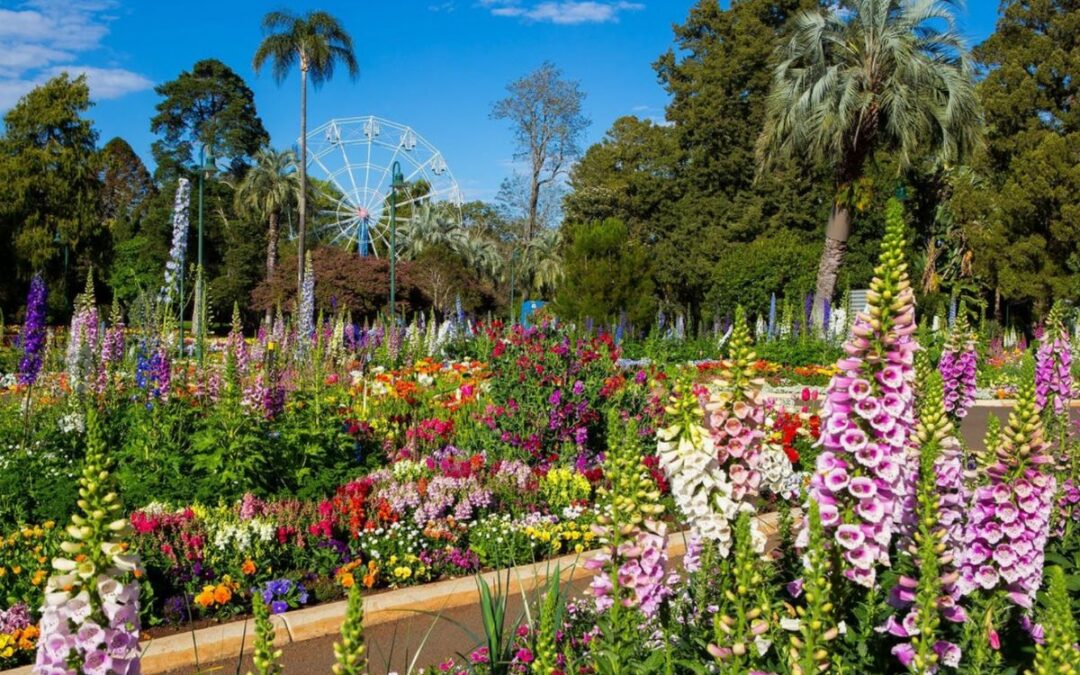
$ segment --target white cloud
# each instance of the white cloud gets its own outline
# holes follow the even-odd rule
[[[604,23],[618,21],[620,14],[624,12],[644,10],[644,4],[625,0],[614,1],[572,0],[532,2],[524,2],[520,0],[480,0],[480,4],[491,11],[493,16],[512,17],[534,22],[545,22],[562,25],[575,25],[589,23]]]
[[[152,82],[140,74],[114,66],[91,66],[83,64],[85,57],[101,48],[113,17],[108,13],[117,6],[116,0],[27,0],[12,8],[0,9],[0,109],[7,109],[32,88],[61,72],[67,71],[74,76],[86,73],[92,97],[96,99],[114,98],[153,86]]]

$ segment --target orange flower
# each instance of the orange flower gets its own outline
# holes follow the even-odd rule
[[[348,589],[353,587],[355,583],[354,575],[350,572],[346,572],[340,575],[340,580],[343,587]]]
[[[229,602],[232,597],[232,592],[226,585],[220,585],[214,590],[213,597],[218,604],[223,605]]]
[[[363,577],[363,585],[369,589],[375,585],[378,574],[378,568],[375,561],[369,561],[368,566],[369,572]]]
[[[213,604],[215,599],[214,594],[214,586],[206,586],[203,591],[196,595],[194,599],[197,604],[204,609],[209,607]]]
[[[249,576],[255,573],[256,569],[255,563],[249,558],[245,560],[241,566],[241,570],[243,574]]]

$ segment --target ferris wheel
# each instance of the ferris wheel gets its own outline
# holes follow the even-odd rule
[[[317,236],[334,243],[355,245],[361,255],[385,255],[389,252],[392,169],[396,161],[405,184],[396,191],[395,207],[398,224],[407,222],[416,207],[423,204],[438,204],[460,221],[463,195],[442,153],[410,127],[375,116],[332,119],[307,134],[309,173],[316,193],[312,229]]]

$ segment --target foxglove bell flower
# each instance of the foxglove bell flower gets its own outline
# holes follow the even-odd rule
[[[97,411],[92,405],[87,411],[87,446],[84,470],[80,479],[80,514],[73,515],[71,525],[66,529],[70,538],[61,545],[62,550],[73,558],[55,558],[52,563],[54,572],[48,579],[40,624],[41,631],[34,673],[104,673],[137,675],[140,671],[138,582],[129,578],[131,572],[140,571],[138,557],[128,554],[124,540],[130,529],[111,479]]]
[[[1052,404],[1054,414],[1060,415],[1066,410],[1073,395],[1073,387],[1071,371],[1071,343],[1069,333],[1063,322],[1064,306],[1058,302],[1050,312],[1036,356],[1035,386],[1036,404],[1039,410],[1047,409],[1048,404]]]
[[[720,376],[710,392],[705,407],[718,463],[727,473],[732,485],[732,497],[740,506],[740,510],[753,512],[762,484],[761,470],[765,432],[765,403],[761,395],[762,380],[753,377],[753,366],[756,356],[753,352],[744,309],[737,307],[729,345],[729,357]],[[753,526],[755,544],[759,549],[764,546],[765,536]]]
[[[869,587],[875,586],[877,565],[890,566],[889,548],[902,523],[906,496],[913,493],[915,471],[910,455],[914,429],[913,356],[917,346],[912,335],[915,329],[914,298],[905,263],[902,207],[897,200],[889,202],[879,264],[869,288],[867,312],[858,314],[845,347],[846,356],[836,363],[840,372],[830,382],[822,411],[823,425],[820,441],[822,448],[810,487],[810,498],[820,504],[822,525],[842,549],[843,574],[858,584]],[[862,535],[852,547],[849,532],[853,528]]]
[[[731,522],[740,510],[740,504],[733,498],[734,487],[717,460],[717,450],[711,435],[702,422],[704,414],[696,394],[687,382],[676,386],[666,411],[670,425],[657,431],[657,454],[660,465],[668,477],[673,498],[693,532],[702,538],[714,541],[721,557],[726,557],[730,551],[732,536]],[[753,508],[744,504],[743,508]]]
[[[1022,386],[997,452],[997,459],[987,470],[988,482],[977,487],[968,512],[970,516],[963,535],[964,548],[959,563],[961,593],[966,595],[982,590],[1004,589],[1012,603],[1029,610],[1042,581],[1044,554],[1056,492],[1055,476],[1047,469],[1051,462],[1043,436],[1042,422],[1036,409],[1034,387],[1029,383]]]
[[[938,368],[943,378],[945,395],[944,402],[946,411],[958,420],[965,417],[969,408],[974,404],[976,386],[977,356],[974,337],[967,320],[965,312],[961,311],[953,325],[950,335],[941,356]]]

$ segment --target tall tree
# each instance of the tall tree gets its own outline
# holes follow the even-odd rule
[[[812,171],[794,172],[785,167],[755,182],[753,156],[771,80],[768,67],[775,42],[783,34],[788,18],[800,9],[817,6],[816,0],[741,0],[729,3],[699,0],[691,8],[685,22],[674,27],[675,44],[653,64],[660,81],[671,97],[664,124],[630,117],[617,120],[602,142],[589,150],[571,173],[572,194],[566,198],[567,222],[620,218],[629,228],[630,235],[646,247],[653,263],[656,291],[666,311],[687,312],[693,321],[717,310],[705,303],[714,284],[713,267],[725,262],[723,254],[735,243],[752,241],[774,229],[797,229],[800,238],[815,220],[820,200]]]
[[[530,241],[538,228],[538,213],[543,189],[554,182],[569,169],[570,164],[580,153],[581,138],[590,121],[582,112],[582,105],[585,95],[578,82],[563,79],[561,71],[553,63],[545,62],[535,71],[507,85],[508,96],[492,105],[491,118],[510,121],[513,127],[517,149],[515,157],[527,161],[528,196],[525,240]]]
[[[867,164],[878,149],[889,151],[902,171],[921,159],[940,166],[966,158],[979,142],[983,122],[976,97],[968,51],[957,29],[949,0],[853,0],[796,16],[790,37],[777,47],[772,87],[767,104],[765,126],[758,144],[762,170],[768,170],[777,159],[795,158],[829,166],[833,177],[834,195],[818,271],[815,298],[817,308],[832,297],[851,231],[851,213]]]
[[[1037,316],[1048,310],[1055,298],[1075,298],[1080,292],[1080,121],[1080,21],[1080,3],[1075,0],[1044,0],[1037,2],[1003,1],[996,31],[973,52],[988,74],[977,88],[986,115],[987,149],[975,164],[978,176],[959,185],[950,204],[972,246],[974,267],[991,285],[995,311],[1002,318],[1002,301],[1032,308]]]
[[[316,90],[330,80],[337,64],[344,64],[353,79],[359,72],[351,38],[336,18],[324,11],[312,11],[301,17],[288,11],[274,11],[265,15],[262,24],[266,36],[253,57],[253,67],[257,73],[269,60],[276,81],[281,84],[295,65],[299,67],[301,90],[300,117],[300,147],[299,178],[301,185],[307,186],[306,166],[307,162],[307,84],[309,77]],[[303,283],[306,238],[307,189],[300,191],[298,237],[298,290]]]
[[[190,71],[184,71],[175,79],[157,86],[154,91],[164,99],[156,106],[157,113],[151,120],[151,131],[163,137],[151,146],[156,165],[156,174],[160,180],[166,180],[186,172],[196,158],[200,145],[205,144],[217,158],[230,160],[236,173],[242,173],[242,167],[257,150],[269,141],[269,137],[256,111],[253,93],[242,78],[226,65],[214,58],[196,62]]]
[[[278,151],[267,147],[256,154],[254,163],[237,186],[235,197],[235,207],[238,212],[252,218],[267,222],[266,279],[270,279],[276,264],[279,238],[279,224],[282,214],[300,201],[300,186],[296,155],[292,150]]]
[[[9,284],[17,277],[28,280],[33,272],[43,271],[54,289],[67,291],[50,294],[50,303],[55,298],[60,309],[67,309],[65,304],[74,294],[76,284],[65,284],[75,269],[103,268],[109,242],[100,215],[101,186],[99,154],[96,147],[97,135],[90,120],[82,116],[91,106],[85,75],[73,79],[63,73],[27,93],[4,116],[4,135],[0,141],[0,242],[0,258],[9,274],[3,275]],[[9,305],[15,298],[7,297]]]
[[[115,241],[127,239],[132,235],[135,223],[147,200],[156,195],[156,187],[149,171],[128,143],[120,137],[116,137],[106,143],[101,152],[102,158],[102,213]]]
[[[571,191],[564,201],[566,223],[601,222],[608,218],[617,218],[627,225],[631,234],[640,233],[664,218],[664,211],[670,211],[673,198],[672,183],[679,177],[679,155],[675,128],[630,116],[617,119],[600,142],[590,147],[571,170],[569,183]]]
[[[559,316],[576,321],[591,319],[609,324],[618,321],[623,314],[636,325],[646,326],[651,323],[656,308],[649,268],[651,263],[647,249],[631,239],[626,225],[615,218],[600,222],[575,224],[567,226],[569,240],[566,252],[566,274],[558,288],[554,309]]]

